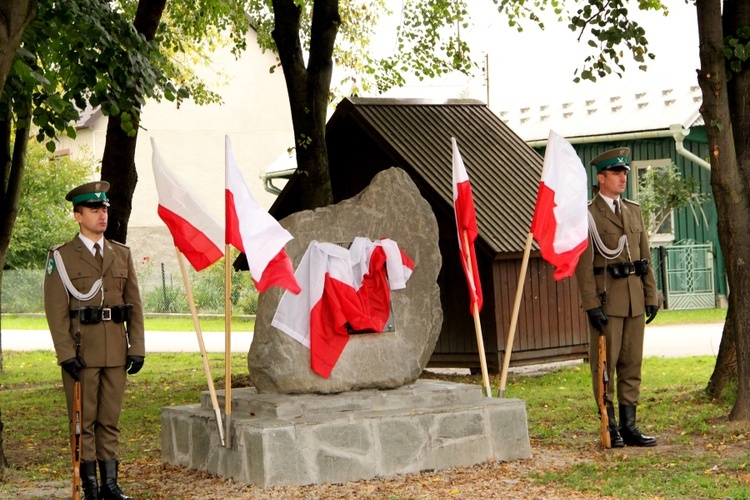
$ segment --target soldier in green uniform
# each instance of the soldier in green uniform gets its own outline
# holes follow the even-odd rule
[[[128,499],[117,483],[119,436],[119,419],[123,402],[127,374],[135,374],[143,367],[145,355],[144,321],[136,273],[129,248],[119,243],[105,239],[104,234],[107,227],[109,202],[106,195],[110,183],[99,181],[85,184],[70,191],[65,198],[73,203],[75,219],[81,231],[70,241],[52,248],[48,256],[44,286],[45,310],[58,361],[62,368],[62,378],[67,401],[68,415],[71,422],[75,382],[80,380],[82,397],[81,460],[81,483],[85,499]],[[97,482],[97,460],[101,477],[101,489]]]
[[[576,271],[576,276],[583,306],[587,312],[591,327],[589,356],[595,396],[597,391],[598,336],[602,331],[606,337],[608,382],[606,392],[610,436],[613,447],[634,446],[656,446],[656,439],[642,434],[636,424],[636,410],[639,400],[645,322],[653,320],[658,310],[658,295],[651,263],[648,237],[644,227],[640,206],[635,202],[621,198],[627,184],[629,148],[619,148],[602,153],[590,162],[596,168],[599,192],[589,203],[590,240],[587,250],[581,255]],[[619,429],[614,412],[615,376],[620,422]]]

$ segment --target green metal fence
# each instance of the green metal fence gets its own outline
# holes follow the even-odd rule
[[[179,268],[145,259],[137,265],[137,274],[145,313],[190,313],[186,290]],[[5,270],[3,274],[1,311],[5,314],[44,313],[43,285],[44,279],[44,270]],[[225,278],[224,267],[217,264],[199,273],[190,269],[188,273],[195,304],[199,314],[223,314],[225,307]],[[233,314],[244,315],[256,314],[258,293],[248,272],[232,272],[232,286],[231,297]]]

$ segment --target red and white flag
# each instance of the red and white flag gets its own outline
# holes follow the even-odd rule
[[[178,177],[171,170],[157,149],[155,141],[151,137],[152,151],[152,164],[158,196],[158,214],[170,230],[175,245],[197,271],[201,271],[218,260],[223,256],[223,229],[220,221],[208,211],[196,193]]]
[[[572,145],[555,131],[550,131],[531,229],[533,235],[539,246],[543,258],[555,267],[554,278],[559,280],[574,274],[580,256],[588,245],[587,179],[586,170]]]
[[[454,208],[455,212],[461,261],[468,283],[470,298],[470,307],[473,314],[475,306],[480,312],[483,305],[483,298],[474,245],[478,232],[474,205],[470,181],[458,148],[455,138],[451,138],[453,154],[453,172],[452,176]]]
[[[285,252],[284,245],[293,238],[267,211],[258,205],[246,185],[233,154],[229,137],[225,136],[226,185],[225,194],[226,221],[225,242],[234,246],[245,254],[253,280],[259,292],[263,292],[272,286],[279,286],[298,294],[301,290],[294,276],[294,271],[291,261]]]
[[[311,241],[296,271],[297,278],[304,286],[304,292],[295,296],[288,293],[283,294],[271,324],[310,349],[311,370],[327,379],[348,342],[350,331],[379,333],[384,329],[390,314],[390,290],[403,289],[412,273],[414,262],[398,246],[396,242],[386,239],[373,242],[366,238],[357,237],[348,249],[332,243]]]

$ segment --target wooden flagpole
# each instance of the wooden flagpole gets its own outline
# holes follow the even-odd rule
[[[533,241],[533,233],[529,232],[527,236],[522,263],[517,285],[517,289],[515,299],[509,330],[506,341],[506,345],[503,358],[503,366],[501,376],[500,386],[498,392],[498,397],[502,398],[504,395],[512,348],[517,325],[517,321],[521,302],[530,253],[531,246]]]
[[[473,283],[473,273],[471,259],[467,259],[467,274],[472,282],[473,288],[471,292],[473,295],[472,299],[473,303],[472,312],[474,320],[476,336],[480,361],[480,364],[485,392],[487,397],[492,397],[492,390],[489,381],[487,365],[480,319],[478,307],[476,301],[476,284]],[[465,229],[463,232],[464,247],[468,256],[469,243],[467,231]]]
[[[226,448],[232,448],[231,427],[231,408],[232,404],[231,387],[231,288],[230,248],[230,247],[227,243],[225,249],[225,410]]]
[[[196,333],[202,358],[204,370],[216,419],[218,431],[222,446],[225,446],[224,432],[220,408],[209,366],[202,332],[198,318],[193,294],[183,256],[179,249],[175,247],[180,268]]]

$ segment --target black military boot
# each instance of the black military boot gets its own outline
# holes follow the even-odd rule
[[[117,460],[99,460],[99,466],[102,482],[99,492],[99,499],[108,500],[133,500],[132,498],[124,494],[117,483],[117,478],[118,464]]]
[[[636,406],[620,404],[619,409],[621,426],[619,430],[624,442],[628,446],[638,446],[647,447],[656,446],[658,441],[653,437],[643,435],[636,425]]]
[[[94,460],[92,461],[81,461],[80,466],[80,474],[83,497],[84,500],[98,500],[97,462]]]
[[[614,408],[612,402],[607,402],[608,426],[610,434],[611,448],[621,448],[625,446],[624,440],[620,434],[615,416],[614,415]]]

